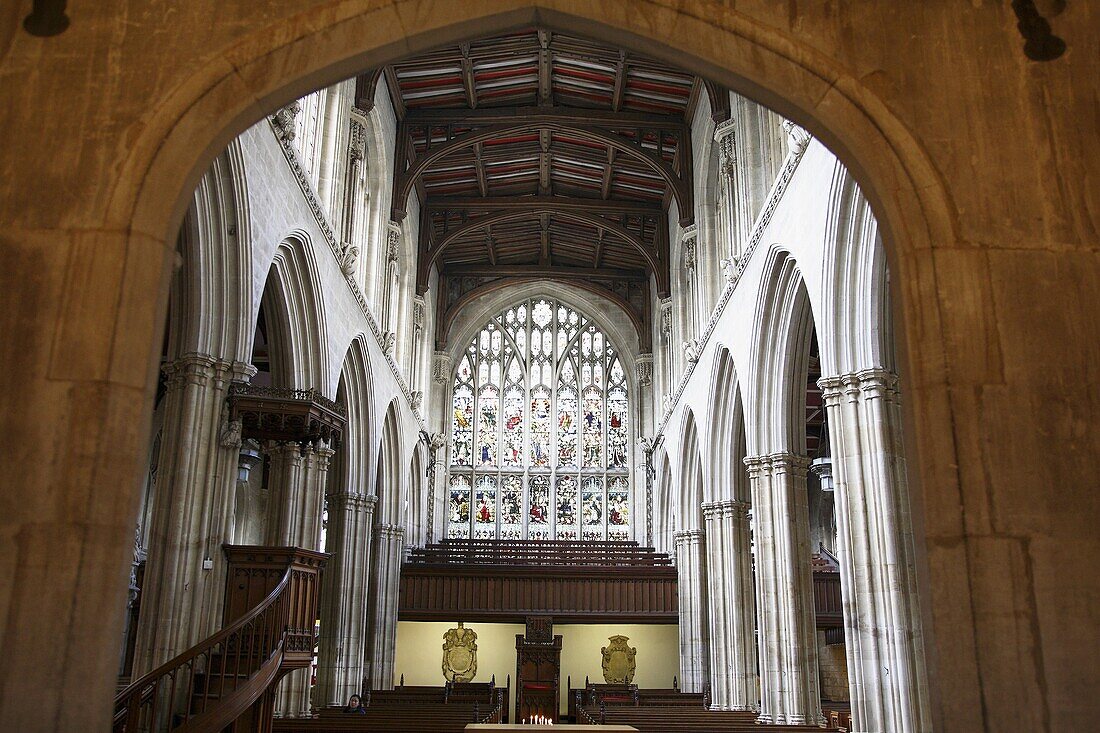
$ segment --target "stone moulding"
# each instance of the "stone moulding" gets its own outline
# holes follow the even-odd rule
[[[347,273],[345,266],[350,253],[339,243],[315,192],[292,144],[292,140],[282,133],[282,128],[273,115],[268,118],[270,128],[283,153],[321,232],[327,241],[347,284],[367,321],[369,328],[381,348],[384,336],[362,292],[354,278],[354,273]],[[413,415],[421,429],[425,429],[425,422],[418,408],[413,405],[412,391],[392,356],[383,349],[383,354],[397,383]]]
[[[810,135],[799,127],[798,143],[790,148],[782,170],[774,182],[767,201],[754,224],[748,244],[739,258],[701,335],[697,340],[697,354],[702,354],[728,303],[762,238],[809,144]],[[655,436],[662,436],[669,420],[689,382],[698,361],[689,361],[674,393],[664,408]]]

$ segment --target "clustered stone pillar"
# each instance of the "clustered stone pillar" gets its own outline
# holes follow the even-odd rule
[[[316,446],[287,443],[270,445],[268,451],[271,458],[271,510],[268,531],[268,544],[279,546],[293,546],[311,550],[320,550],[321,529],[328,470],[334,451],[322,443]],[[311,716],[310,685],[311,669],[301,669],[290,673],[283,678],[276,693],[275,714],[281,717],[307,717]]]
[[[702,504],[707,540],[711,666],[711,708],[721,710],[758,711],[757,696],[757,667],[754,590],[751,552],[750,505],[744,501],[727,500]]]
[[[896,376],[881,369],[871,369],[845,375],[821,378],[818,382],[823,391],[829,425],[838,525],[838,545],[844,607],[845,641],[853,717],[853,730],[863,733],[907,733],[929,730],[931,725],[917,597],[912,530],[900,429],[900,411]]]
[[[350,491],[342,491],[328,496],[329,524],[327,550],[332,553],[322,590],[322,603],[318,663],[318,683],[313,696],[317,707],[344,705],[352,694],[360,694],[365,672],[369,575],[373,519],[377,498]]]
[[[149,539],[149,551],[136,644],[134,671],[135,678],[181,653],[219,628],[222,620],[225,568],[220,546],[231,536],[240,436],[225,421],[224,409],[230,383],[249,380],[256,370],[251,365],[193,352],[164,367],[166,386],[160,476],[161,488],[153,508]]]
[[[678,571],[679,621],[681,688],[684,692],[703,692],[708,676],[706,603],[705,584],[707,576],[705,531],[696,529],[675,531],[676,559]]]
[[[815,617],[810,556],[806,477],[809,459],[789,453],[781,452],[762,456],[747,457],[755,523],[756,559],[756,589],[759,624],[761,668],[761,701],[759,722],[769,724],[815,725],[824,722],[821,711],[816,648]]]
[[[404,550],[405,529],[397,525],[381,524],[378,529],[376,576],[376,588],[374,608],[372,650],[370,660],[370,684],[373,689],[392,689],[395,654],[400,573]]]
[[[707,603],[709,667],[710,673],[710,710],[728,710],[730,664],[727,615],[729,610],[725,595],[728,586],[727,575],[730,569],[726,562],[721,512],[718,503],[706,502],[701,505],[705,529],[705,549],[708,572],[707,581],[708,586]]]

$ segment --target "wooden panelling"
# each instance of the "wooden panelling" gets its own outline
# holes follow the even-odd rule
[[[518,622],[533,614],[552,615],[556,621],[599,621],[633,623],[675,623],[677,619],[677,575],[667,556],[631,543],[608,543],[604,546],[574,547],[569,543],[451,543],[415,550],[402,570],[399,615],[400,620],[452,620]]]

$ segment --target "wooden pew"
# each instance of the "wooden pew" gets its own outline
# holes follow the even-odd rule
[[[807,725],[760,725],[755,722],[755,712],[712,711],[697,707],[678,705],[661,706],[657,705],[643,706],[602,705],[583,708],[580,712],[581,722],[595,721],[600,724],[634,725],[641,733],[663,733],[674,730],[695,733],[758,733],[765,731],[784,733],[799,731],[823,731],[820,727]]]
[[[401,685],[391,690],[372,691],[363,697],[367,703],[364,714],[345,714],[341,708],[329,708],[320,711],[315,719],[278,719],[273,723],[272,733],[396,733],[400,731],[438,731],[448,733],[464,731],[466,724],[474,722],[506,722],[509,699],[509,687],[499,687],[493,683],[459,683],[442,687],[409,686]]]

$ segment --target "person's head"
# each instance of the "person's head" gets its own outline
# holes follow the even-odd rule
[[[361,703],[360,697],[357,695],[352,695],[349,700],[348,705],[349,708],[356,708],[360,707]]]

